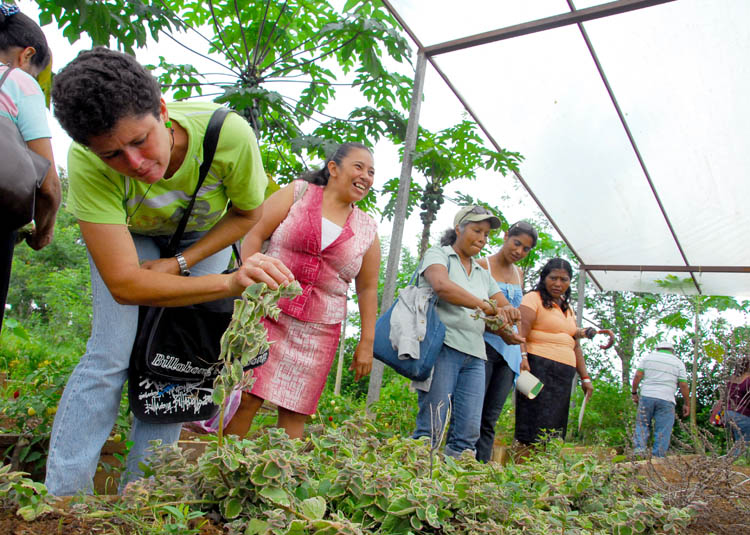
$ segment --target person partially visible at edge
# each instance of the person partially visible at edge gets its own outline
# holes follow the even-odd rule
[[[77,219],[90,257],[93,314],[92,331],[87,348],[65,387],[52,428],[45,483],[53,495],[68,495],[83,491],[90,493],[100,451],[116,420],[138,322],[138,305],[181,306],[239,295],[250,283],[263,282],[273,289],[294,279],[279,260],[259,254],[251,256],[234,274],[221,274],[229,264],[232,243],[240,238],[259,220],[267,179],[253,131],[238,114],[228,114],[222,128],[210,172],[199,192],[176,257],[161,258],[160,251],[172,236],[197,184],[204,134],[216,104],[185,102],[166,104],[156,79],[131,56],[99,47],[82,52],[55,77],[52,94],[57,119],[74,141],[67,156],[70,187],[67,206]],[[142,475],[137,463],[144,460],[151,440],[173,443],[179,438],[181,424],[147,424],[135,418],[129,437],[133,442],[120,485]]]
[[[509,340],[505,333],[496,334],[485,330],[484,337],[487,358],[485,365],[485,386],[481,420],[480,437],[476,444],[476,456],[479,461],[487,462],[491,459],[495,435],[495,427],[508,395],[520,373],[521,355],[520,346],[513,340]],[[537,232],[532,225],[524,221],[519,221],[511,226],[505,234],[503,244],[499,251],[492,255],[478,260],[479,265],[488,270],[492,278],[497,282],[501,292],[514,307],[519,308],[523,295],[523,271],[515,265],[525,258],[536,245],[538,238]]]
[[[675,394],[678,387],[684,399],[682,416],[687,417],[690,412],[689,391],[685,366],[674,354],[673,344],[667,342],[659,342],[656,346],[656,350],[644,356],[639,364],[632,383],[632,399],[638,405],[634,441],[635,454],[645,455],[650,434],[653,429],[653,439],[652,456],[657,457],[664,457],[669,447],[675,416]],[[640,385],[640,395],[637,393]]]
[[[520,308],[522,321],[519,333],[526,341],[521,346],[521,371],[528,371],[538,378],[544,386],[538,395],[532,400],[523,395],[517,395],[516,400],[515,439],[522,446],[520,456],[532,445],[554,437],[564,438],[567,430],[569,404],[573,380],[577,372],[580,377],[582,389],[587,398],[593,394],[593,386],[579,342],[580,337],[593,337],[594,331],[577,328],[575,315],[570,305],[572,270],[570,263],[560,258],[553,258],[547,262],[540,272],[539,280],[534,289],[522,297]]]
[[[245,435],[264,399],[278,406],[278,426],[283,428],[291,438],[301,438],[307,417],[315,412],[338,346],[342,321],[346,315],[347,290],[351,280],[355,282],[361,321],[360,337],[351,365],[356,381],[370,373],[372,367],[380,253],[376,222],[354,204],[366,196],[373,184],[375,170],[372,153],[365,145],[358,143],[341,144],[320,170],[309,173],[273,194],[266,202],[262,218],[247,235],[242,244],[243,255],[255,254],[266,240],[270,240],[267,254],[284,262],[304,289],[302,295],[278,302],[282,312],[277,320],[264,319],[271,345],[268,362],[253,370],[255,381],[250,392],[243,392],[240,406],[225,429],[226,434]]]
[[[475,453],[475,446],[479,438],[484,392],[486,351],[483,337],[485,321],[471,317],[478,308],[487,316],[497,315],[508,325],[521,318],[518,310],[509,302],[487,270],[480,266],[475,258],[485,246],[490,232],[500,227],[501,221],[482,206],[465,206],[459,210],[454,219],[454,227],[445,232],[438,246],[434,246],[426,252],[420,268],[418,287],[431,287],[438,297],[437,309],[439,318],[445,326],[445,340],[433,368],[431,380],[416,384],[419,408],[413,438],[430,437],[435,448],[442,429],[433,427],[445,425],[447,410],[451,407],[450,422],[444,454],[456,457],[466,450]],[[488,299],[493,299],[498,307],[491,306]],[[517,343],[521,340],[516,337],[507,341]]]
[[[747,449],[750,445],[750,356],[744,355],[740,359],[736,366],[734,373],[730,378],[727,385],[727,401],[726,424],[731,429],[735,442],[745,442],[738,449],[737,453],[739,454],[742,448]]]
[[[61,198],[61,187],[56,171],[51,143],[51,135],[46,116],[45,96],[35,78],[51,64],[51,53],[42,30],[32,19],[20,12],[16,5],[0,3],[0,77],[7,76],[0,90],[0,116],[10,119],[16,126],[30,150],[49,160],[51,164],[48,172],[36,195],[33,232],[25,240],[36,251],[52,242],[55,221]],[[13,254],[18,229],[6,227],[0,217],[0,330],[2,325],[10,279]]]

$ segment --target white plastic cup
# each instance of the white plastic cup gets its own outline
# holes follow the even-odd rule
[[[516,389],[529,399],[534,399],[542,389],[544,385],[540,382],[538,378],[529,372],[524,370],[520,374],[516,381]]]

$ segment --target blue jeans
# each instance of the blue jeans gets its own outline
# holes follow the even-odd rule
[[[502,355],[497,352],[492,346],[486,343],[487,359],[485,370],[485,389],[481,419],[480,437],[476,444],[476,456],[479,461],[487,462],[491,459],[495,435],[495,426],[502,411],[508,395],[514,384],[515,374]]]
[[[652,452],[653,457],[664,457],[669,447],[675,416],[675,404],[669,401],[655,398],[641,396],[638,405],[634,444],[636,453],[644,454],[647,448],[648,439],[652,429],[652,421],[654,436]]]
[[[726,413],[726,424],[732,431],[733,437],[736,442],[744,441],[744,448],[750,447],[750,417],[735,411],[727,410]],[[737,451],[738,456],[742,451]]]
[[[138,306],[121,305],[114,300],[89,255],[93,312],[92,329],[86,351],[73,371],[64,390],[53,425],[50,441],[45,483],[51,494],[59,496],[72,495],[80,491],[91,493],[93,489],[93,480],[102,447],[110,433],[118,414],[123,385],[128,377],[129,360],[138,324]],[[143,475],[137,464],[145,460],[149,441],[160,440],[166,444],[173,443],[179,439],[181,424],[150,424],[134,419],[129,439],[134,443],[127,458],[126,469],[121,476],[120,490],[130,481]],[[219,273],[227,268],[232,249],[227,248],[191,267],[191,272],[196,275]],[[159,259],[159,249],[155,240],[149,237],[132,235],[140,260]],[[196,240],[186,239],[180,243],[181,250]]]
[[[416,421],[416,429],[412,438],[432,437],[433,447],[436,447],[449,405],[451,406],[450,424],[445,447],[445,454],[457,458],[465,449],[473,452],[480,433],[480,423],[484,393],[485,365],[483,360],[443,345],[433,370],[432,382],[429,392],[418,391],[418,401],[419,409]]]

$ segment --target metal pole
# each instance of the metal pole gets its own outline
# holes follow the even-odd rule
[[[334,389],[334,393],[336,396],[340,395],[343,370],[344,356],[345,344],[346,338],[345,336],[347,324],[348,314],[346,314],[342,323],[342,328],[340,336],[340,341],[336,376]],[[348,291],[347,289],[346,298],[346,302],[348,302]]]
[[[383,294],[380,309],[383,313],[391,306],[394,300],[396,281],[401,253],[401,248],[411,183],[413,155],[416,145],[426,66],[426,60],[424,51],[420,49],[418,55],[409,117],[407,125],[403,158],[392,228]],[[384,366],[380,361],[375,360],[371,371],[366,404],[367,408],[379,400]]]
[[[582,327],[583,315],[585,296],[586,270],[582,269],[579,269],[578,290],[577,307],[576,311],[577,319],[577,324],[579,328]]]

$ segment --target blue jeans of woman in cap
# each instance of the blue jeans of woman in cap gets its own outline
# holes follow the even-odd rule
[[[416,420],[416,429],[412,438],[432,437],[433,446],[437,446],[437,442],[444,424],[449,405],[451,408],[450,421],[444,454],[455,457],[460,456],[465,449],[473,452],[480,433],[480,425],[484,393],[485,365],[483,360],[444,345],[437,357],[429,392],[418,391],[419,410]]]
[[[72,373],[64,390],[53,425],[50,442],[45,483],[51,494],[59,496],[72,495],[82,491],[91,494],[100,451],[111,431],[118,414],[123,386],[128,376],[129,360],[138,324],[138,306],[121,305],[114,300],[90,257],[93,318],[92,330],[85,353]],[[179,438],[181,424],[148,424],[134,418],[130,436],[133,445],[128,455],[125,472],[121,475],[120,490],[130,481],[143,475],[137,464],[145,459],[150,441],[159,440],[166,444],[173,443]],[[193,275],[221,273],[228,265],[231,249],[227,248],[191,267]],[[132,235],[140,261],[160,258],[158,238]],[[201,237],[196,233],[186,233],[178,249],[183,250]]]

